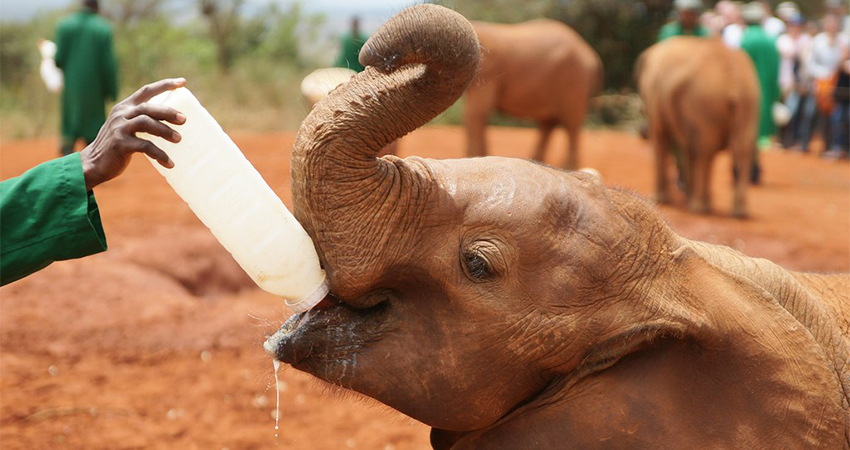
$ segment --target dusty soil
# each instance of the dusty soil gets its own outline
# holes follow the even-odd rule
[[[147,161],[137,158],[124,176],[96,189],[110,251],[78,261],[62,262],[0,290],[0,442],[4,448],[38,449],[57,448],[98,449],[160,448],[201,449],[427,449],[428,427],[370,401],[331,393],[307,376],[291,370],[281,372],[281,415],[279,437],[274,430],[275,389],[272,366],[260,344],[286,317],[281,301],[255,288]],[[693,216],[675,207],[661,207],[661,213],[684,236],[732,246],[750,255],[769,258],[791,269],[823,272],[850,271],[850,163],[826,162],[811,156],[770,152],[763,155],[765,183],[751,191],[752,220],[742,221],[727,217],[731,202],[729,161],[724,155],[716,161],[714,188],[715,216]],[[616,132],[596,131],[585,134],[583,164],[598,169],[606,182],[649,196],[652,184],[652,154],[644,140]],[[238,145],[289,205],[289,154],[293,133],[266,135],[233,135]],[[465,137],[459,128],[426,128],[402,140],[401,154],[444,158],[461,157]],[[54,156],[56,140],[2,142],[0,176],[5,179]],[[489,131],[494,154],[521,157],[530,156],[535,130],[500,128]],[[558,164],[563,160],[564,135],[555,136],[547,163]]]

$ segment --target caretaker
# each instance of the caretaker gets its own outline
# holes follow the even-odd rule
[[[64,87],[61,97],[61,138],[60,151],[63,156],[73,152],[77,140],[82,139],[87,145],[93,142],[105,120],[105,102],[109,100],[113,101],[117,99],[117,66],[113,48],[113,37],[111,25],[98,14],[99,5],[97,0],[85,0],[81,10],[61,20],[57,26],[55,38],[57,47],[55,62],[57,67],[62,70],[64,77]]]

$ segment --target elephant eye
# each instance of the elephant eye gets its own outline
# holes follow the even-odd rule
[[[474,252],[464,254],[464,263],[469,276],[475,280],[484,280],[490,277],[492,274],[489,264],[483,256]]]

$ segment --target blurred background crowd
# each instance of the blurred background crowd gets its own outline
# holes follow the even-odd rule
[[[823,14],[805,16],[796,2],[784,1],[773,8],[770,2],[764,1],[748,5],[732,1],[720,0],[713,9],[700,12],[698,2],[679,2],[688,5],[680,14],[682,21],[686,22],[694,34],[719,37],[731,48],[741,48],[748,28],[756,24],[773,41],[780,57],[778,67],[768,68],[778,71],[778,99],[781,103],[774,119],[780,126],[776,135],[782,147],[805,152],[809,151],[813,135],[820,135],[826,146],[825,157],[846,158],[848,153],[850,89],[850,20],[845,3],[840,0],[826,1]]]

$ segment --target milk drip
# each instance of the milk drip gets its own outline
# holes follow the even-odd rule
[[[182,140],[175,144],[156,136],[140,133],[139,137],[149,140],[165,151],[174,163],[174,168],[166,169],[151,159],[153,165],[245,271],[263,290],[284,298],[287,305],[294,312],[307,311],[321,301],[329,291],[329,284],[325,272],[321,269],[314,245],[307,233],[225,132],[187,88],[179,88],[155,96],[149,103],[166,105],[186,115],[186,124],[177,126],[169,124],[181,134]]]

